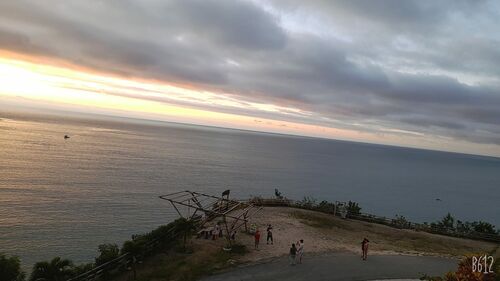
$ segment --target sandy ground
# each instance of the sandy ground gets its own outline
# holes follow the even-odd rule
[[[241,262],[252,262],[287,255],[291,244],[301,239],[305,242],[305,254],[310,253],[339,252],[347,252],[360,254],[360,244],[363,238],[367,237],[370,241],[369,253],[379,255],[392,255],[396,254],[413,255],[425,255],[449,257],[458,257],[468,253],[487,253],[495,249],[498,245],[486,242],[462,239],[408,230],[401,230],[381,225],[362,222],[354,220],[347,220],[316,212],[291,208],[275,207],[266,207],[251,219],[258,227],[261,233],[261,242],[258,250],[254,250],[254,237],[241,231],[237,236],[237,241],[245,245],[251,251],[241,258]],[[266,244],[266,229],[268,224],[272,224],[274,244]]]

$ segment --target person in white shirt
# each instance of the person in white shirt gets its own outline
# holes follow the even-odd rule
[[[219,229],[219,225],[217,224],[213,227],[212,236],[212,240],[216,240],[217,235],[218,237]]]
[[[298,250],[297,259],[299,264],[303,263],[302,262],[302,260],[304,252],[304,241],[302,238],[299,243],[298,241]]]

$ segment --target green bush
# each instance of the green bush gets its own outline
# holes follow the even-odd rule
[[[474,231],[479,232],[491,234],[497,234],[497,231],[495,230],[495,226],[489,223],[481,221],[476,221],[478,222],[472,222],[471,225]]]
[[[455,224],[455,220],[453,216],[449,213],[440,221],[439,221],[436,223],[431,224],[431,226],[435,226],[437,227],[451,229],[455,229],[454,224]]]
[[[317,210],[328,213],[333,213],[334,209],[335,209],[335,205],[334,204],[324,200],[317,205]]]
[[[463,222],[458,219],[455,224],[455,219],[449,212],[442,220],[431,224],[432,227],[444,228],[449,230],[456,231],[460,233],[468,233],[472,231],[489,234],[497,235],[499,234],[494,225],[490,223],[482,221],[467,222]]]
[[[400,215],[396,215],[396,218],[392,221],[394,225],[400,228],[404,228],[408,227],[410,223],[404,216]]]
[[[95,263],[83,263],[75,266],[71,269],[72,273],[72,277],[75,277],[91,270],[95,267],[94,264]]]
[[[174,225],[176,230],[180,232],[183,238],[183,247],[185,251],[186,249],[186,244],[188,240],[194,233],[196,229],[196,224],[194,221],[185,219],[186,218],[180,218],[173,222]]]
[[[145,240],[143,239],[138,239],[134,240],[129,240],[124,242],[120,252],[123,254],[128,253],[134,256],[138,257],[143,255],[145,250]]]
[[[361,210],[361,208],[358,203],[351,201],[348,202],[347,210],[350,215],[359,215]]]
[[[54,257],[50,262],[48,261],[37,262],[34,266],[30,277],[30,281],[44,280],[45,281],[61,281],[66,280],[73,275],[73,264],[71,260],[66,259],[62,259],[59,257]]]
[[[115,244],[102,244],[98,246],[98,247],[100,254],[99,256],[95,258],[95,265],[98,266],[110,261],[118,257],[119,255],[119,247]]]
[[[463,222],[459,220],[457,220],[456,226],[456,230],[461,233],[468,233],[473,230],[472,224],[469,222]]]
[[[25,278],[25,274],[21,271],[20,264],[20,260],[19,258],[14,256],[10,257],[6,257],[5,255],[0,253],[0,280],[5,281],[23,281]]]

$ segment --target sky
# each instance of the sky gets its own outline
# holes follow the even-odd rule
[[[0,112],[17,108],[35,108],[48,112],[56,110],[102,114],[339,139],[487,155],[500,156],[500,13],[500,1],[427,1],[378,0],[374,1],[221,0],[137,1],[128,0],[88,1],[61,0],[33,1],[0,1]]]

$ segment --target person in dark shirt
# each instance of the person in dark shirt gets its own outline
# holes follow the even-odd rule
[[[296,261],[297,247],[296,249],[295,243],[292,243],[292,247],[290,249],[290,253],[289,257],[290,263],[291,265],[295,265]]]
[[[222,225],[221,227],[219,223],[218,226],[219,224],[219,230],[218,234],[219,238],[222,238],[223,236],[223,230]]]
[[[268,245],[270,241],[272,245],[273,243],[273,236],[272,229],[273,229],[271,225],[270,223],[267,228],[267,237],[266,241]]]

